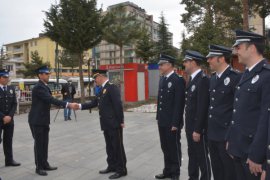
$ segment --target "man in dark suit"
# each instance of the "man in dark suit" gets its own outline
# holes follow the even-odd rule
[[[203,180],[211,180],[211,169],[208,155],[207,138],[207,127],[209,99],[209,78],[205,75],[200,67],[204,60],[205,62],[205,57],[198,52],[189,50],[187,49],[183,64],[185,68],[186,73],[191,76],[187,85],[186,90],[186,98],[185,117],[186,137],[187,135],[189,161],[188,168],[188,172],[190,180],[195,180],[199,179]],[[201,172],[201,177],[199,178],[199,168]]]
[[[266,160],[267,142],[267,128],[265,128],[269,120],[268,111],[270,99],[270,67],[263,55],[265,44],[264,37],[258,34],[240,30],[236,30],[236,43],[233,45],[234,51],[238,57],[240,63],[244,64],[246,66],[246,70],[242,76],[236,88],[233,113],[231,124],[227,137],[228,143],[228,153],[233,156],[238,178],[238,180],[259,180],[262,170],[262,163]]]
[[[119,88],[115,85],[109,82],[106,74],[107,70],[98,70],[94,69],[93,72],[93,77],[95,80],[96,85],[102,87],[100,92],[93,101],[89,103],[81,104],[80,110],[83,110],[98,107],[99,111],[101,128],[104,132],[105,141],[106,143],[107,161],[108,167],[104,170],[99,171],[100,174],[106,174],[111,172],[115,172],[113,175],[109,176],[109,179],[117,179],[123,176],[127,175],[126,161],[126,156],[123,144],[123,128],[125,127],[124,122],[124,118],[123,109],[120,92]]]
[[[72,83],[72,79],[71,81],[69,78],[68,83],[64,84],[61,90],[61,92],[63,96],[63,101],[68,102],[72,102],[74,98],[75,93],[76,93],[75,87]],[[64,111],[64,119],[65,121],[70,120],[71,120],[71,109],[69,108],[65,108]]]
[[[75,103],[69,103],[55,99],[52,95],[51,91],[47,84],[49,80],[50,71],[47,66],[42,66],[36,70],[37,75],[39,79],[39,81],[35,86],[32,91],[32,103],[28,119],[29,124],[34,140],[34,149],[36,169],[36,173],[43,176],[47,175],[46,171],[55,170],[58,168],[56,167],[52,167],[48,162],[48,149],[49,133],[50,127],[49,129],[50,119],[50,110],[51,104],[62,107],[76,108]]]
[[[2,130],[3,132],[3,146],[5,157],[5,166],[20,166],[20,163],[16,162],[13,158],[13,150],[12,145],[14,129],[14,117],[13,119],[17,106],[17,101],[16,97],[15,88],[7,85],[9,81],[9,74],[8,70],[4,69],[1,69],[0,72],[0,124],[0,137],[2,134]],[[1,136],[0,138],[0,143],[1,141]]]
[[[182,157],[180,140],[181,130],[183,126],[183,115],[185,96],[185,83],[182,77],[179,77],[174,71],[175,58],[165,55],[161,55],[159,62],[159,68],[161,75],[159,86],[157,107],[157,111],[156,118],[158,122],[158,126],[160,138],[161,147],[164,157],[164,166],[163,173],[155,176],[156,179],[161,179],[170,178],[173,180],[178,180],[180,175],[181,157]]]
[[[208,142],[210,154],[213,175],[215,180],[236,180],[236,174],[234,166],[233,160],[228,154],[226,148],[226,143],[225,139],[231,119],[233,111],[233,104],[234,98],[235,88],[240,79],[241,75],[230,67],[231,49],[223,46],[217,45],[209,45],[209,53],[206,57],[209,64],[211,70],[214,72],[211,77],[210,82],[210,101],[208,119]]]

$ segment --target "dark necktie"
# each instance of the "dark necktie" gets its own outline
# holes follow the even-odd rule
[[[242,76],[241,81],[245,79],[248,75],[249,74],[249,70],[247,69],[246,69]]]
[[[190,86],[192,80],[192,76],[189,76],[188,80],[187,87]]]
[[[5,86],[3,86],[3,91],[6,92],[7,91],[7,87]]]
[[[160,78],[159,87],[162,88],[166,79],[166,77],[165,76],[161,76]]]

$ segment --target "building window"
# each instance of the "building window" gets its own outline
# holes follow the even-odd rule
[[[6,65],[6,69],[10,71],[13,71],[13,65]]]
[[[95,56],[96,58],[100,58],[100,53],[96,53]]]

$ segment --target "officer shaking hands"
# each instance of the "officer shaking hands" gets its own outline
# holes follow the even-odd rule
[[[160,78],[158,96],[157,108],[157,112],[156,119],[157,119],[160,138],[161,147],[164,157],[164,168],[162,173],[155,176],[156,179],[161,179],[170,178],[173,180],[178,180],[180,175],[181,157],[182,157],[180,140],[181,130],[183,126],[183,115],[185,96],[185,83],[182,77],[179,77],[174,71],[175,58],[165,55],[161,55],[159,62],[159,69],[162,76]]]
[[[69,103],[55,99],[52,95],[51,91],[47,84],[49,81],[50,72],[48,66],[42,66],[37,69],[36,72],[39,79],[38,83],[34,87],[32,91],[32,101],[31,108],[29,113],[28,120],[30,128],[34,141],[34,153],[36,168],[36,173],[39,175],[44,176],[48,175],[46,171],[56,170],[58,167],[52,167],[48,162],[48,150],[49,134],[50,126],[49,128],[50,120],[50,110],[51,104],[62,107],[63,108],[68,107],[73,109],[77,108],[78,104],[74,103]]]
[[[188,169],[189,178],[192,179],[210,180],[211,178],[210,162],[208,157],[207,138],[207,127],[209,99],[209,78],[205,75],[200,66],[207,59],[197,51],[187,50],[184,59],[183,65],[185,66],[185,70],[188,75],[190,75],[190,78],[186,88],[185,124],[187,141],[188,143],[188,154],[189,158]],[[201,172],[201,176],[199,179],[199,169]]]
[[[230,63],[232,51],[231,48],[226,47],[219,45],[209,45],[209,53],[206,57],[209,64],[210,68],[213,73],[210,80],[210,101],[208,119],[208,143],[210,154],[213,175],[215,180],[236,180],[236,173],[233,162],[232,158],[228,154],[226,150],[226,143],[225,138],[230,124],[233,111],[233,107],[235,88],[240,79],[241,74],[237,72],[229,65]]]
[[[4,69],[1,69],[0,72],[0,137],[2,134],[2,130],[3,132],[3,146],[5,157],[5,166],[20,166],[20,163],[16,162],[13,158],[13,150],[12,146],[14,129],[14,119],[13,119],[17,106],[17,102],[16,95],[14,87],[10,86],[7,85],[9,81],[9,74],[8,70]],[[1,143],[1,138],[0,141]]]
[[[98,107],[99,111],[100,119],[101,129],[104,133],[105,143],[106,143],[107,161],[108,165],[106,169],[98,171],[101,174],[106,174],[111,172],[115,172],[108,179],[117,179],[123,176],[127,175],[126,161],[126,156],[123,143],[123,128],[125,127],[124,120],[123,106],[122,105],[121,96],[119,88],[114,84],[110,83],[106,73],[106,70],[102,70],[94,69],[92,73],[95,80],[96,85],[102,87],[100,93],[96,96],[94,100],[88,103],[81,104],[79,109],[83,110],[91,108]]]
[[[267,61],[263,56],[263,54],[265,47],[265,42],[264,37],[258,34],[240,30],[236,30],[236,43],[233,45],[234,51],[238,57],[240,63],[244,64],[246,66],[246,70],[242,76],[236,88],[231,126],[228,133],[228,152],[233,157],[238,180],[259,180],[262,170],[262,165],[266,159],[267,145],[267,138],[268,134],[267,125],[269,122],[269,113],[268,111],[270,99],[270,66]]]

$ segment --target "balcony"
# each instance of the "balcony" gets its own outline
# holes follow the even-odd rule
[[[8,62],[19,63],[24,63],[24,59],[21,57],[15,57],[17,58],[12,58],[8,60]]]
[[[13,49],[12,53],[14,54],[18,54],[23,53],[23,48],[15,48],[17,49]]]

